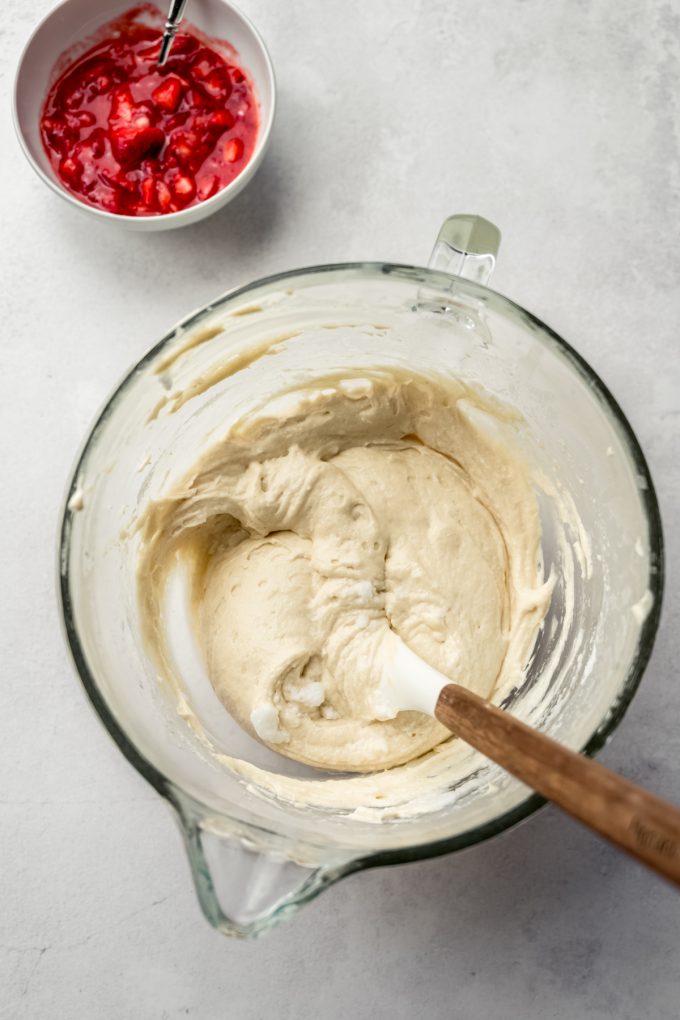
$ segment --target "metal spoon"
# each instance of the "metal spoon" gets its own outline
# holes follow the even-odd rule
[[[163,66],[167,61],[174,38],[180,23],[182,19],[187,0],[171,0],[171,3],[164,29],[158,61],[158,66]]]

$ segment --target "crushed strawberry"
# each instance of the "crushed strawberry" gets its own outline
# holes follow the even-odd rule
[[[111,92],[111,106],[110,110],[109,121],[122,124],[131,122],[134,112],[135,105],[132,96],[131,90],[128,84],[118,86]]]
[[[73,184],[78,184],[82,175],[83,169],[82,163],[73,156],[67,156],[59,163],[60,172],[63,178]]]
[[[165,137],[161,129],[152,127],[132,125],[124,128],[119,128],[111,132],[111,141],[113,154],[121,167],[134,168],[145,158],[160,151],[165,142]]]
[[[156,201],[156,180],[151,176],[147,176],[142,179],[140,186],[141,195],[145,205],[149,209],[153,209]]]
[[[203,201],[215,194],[216,194],[219,189],[219,179],[215,174],[210,177],[203,177],[198,186],[197,191],[199,200]]]
[[[181,166],[190,167],[195,160],[200,143],[200,137],[194,132],[180,129],[173,132],[169,138],[166,153],[168,162],[172,162]]]
[[[45,103],[40,126],[43,143],[55,171],[66,189],[87,203],[122,215],[161,215],[210,199],[240,173],[253,154],[258,128],[257,107],[250,82],[241,69],[189,31],[177,33],[169,61],[162,69],[157,66],[160,31],[141,22],[142,8],[135,8],[107,26],[108,35],[83,55],[75,58],[51,87]]]
[[[242,158],[243,154],[243,143],[241,139],[235,138],[230,138],[224,145],[223,150],[225,160],[229,163],[233,164]]]
[[[160,179],[156,181],[157,187],[157,193],[159,206],[162,212],[168,212],[172,210],[172,195],[168,186],[164,180]]]
[[[167,112],[174,113],[178,107],[185,87],[181,80],[174,76],[168,76],[152,92],[152,98],[158,107]]]
[[[202,82],[202,89],[212,98],[223,102],[227,100],[232,90],[232,83],[226,68],[216,68],[207,75]]]
[[[235,116],[229,109],[218,109],[209,115],[207,119],[207,126],[211,129],[217,130],[220,132],[233,128],[235,123]]]
[[[185,174],[179,174],[171,179],[170,186],[177,202],[183,206],[189,203],[196,195],[196,182],[192,176]]]

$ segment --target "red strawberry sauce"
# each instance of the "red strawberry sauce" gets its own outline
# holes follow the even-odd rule
[[[107,26],[101,40],[67,66],[49,90],[41,118],[41,136],[52,165],[65,188],[86,203],[120,215],[145,216],[174,212],[210,198],[237,177],[253,154],[258,128],[258,112],[252,85],[242,70],[189,30],[177,33],[167,64],[162,68],[156,66],[161,30],[137,20],[149,7],[134,8]]]

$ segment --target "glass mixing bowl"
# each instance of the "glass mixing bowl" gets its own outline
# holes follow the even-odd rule
[[[141,639],[135,585],[138,538],[130,526],[137,512],[187,471],[205,441],[218,438],[234,420],[285,387],[363,366],[397,366],[414,372],[461,376],[518,408],[527,422],[517,436],[547,481],[537,493],[542,517],[544,564],[557,578],[551,604],[529,664],[525,683],[506,698],[504,706],[569,746],[593,755],[615,729],[634,693],[650,654],[659,618],[663,581],[662,530],[651,478],[638,442],[617,404],[593,371],[566,342],[525,310],[486,287],[500,240],[495,227],[476,217],[452,217],[443,226],[428,268],[372,263],[324,266],[281,274],[229,293],[187,318],[148,353],[115,390],[90,433],[76,467],[64,509],[60,556],[61,593],[67,638],[83,684],[102,721],[129,761],[174,808],[184,835],[201,906],[212,925],[229,935],[256,935],[342,877],[363,868],[433,856],[467,847],[500,832],[538,808],[542,801],[498,767],[462,745],[462,771],[419,813],[387,809],[378,801],[355,811],[350,803],[292,802],[235,773],[195,737],[188,705],[203,724],[215,749],[289,777],[313,777],[324,783],[363,781],[327,775],[292,762],[257,744],[231,721],[211,690],[189,690],[179,707],[161,685]],[[574,512],[565,521],[565,499]]]

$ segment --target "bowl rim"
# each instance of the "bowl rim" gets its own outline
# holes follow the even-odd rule
[[[238,175],[227,185],[212,196],[197,205],[173,212],[144,217],[131,216],[110,212],[82,201],[62,186],[56,177],[46,173],[33,156],[24,133],[18,108],[19,92],[19,80],[28,50],[38,35],[58,12],[70,4],[72,0],[60,0],[36,25],[23,46],[17,63],[12,86],[11,112],[15,132],[24,156],[36,174],[52,191],[77,209],[93,215],[101,220],[148,231],[173,228],[206,218],[233,199],[247,184],[260,166],[269,145],[277,104],[277,85],[272,60],[262,36],[250,18],[229,0],[216,0],[220,5],[233,11],[250,33],[263,56],[271,98],[269,112],[266,122],[259,122],[255,148],[251,158]],[[261,109],[257,90],[258,105]],[[202,215],[196,214],[199,208]]]
[[[110,709],[91,672],[78,635],[70,589],[70,539],[73,512],[68,506],[77,489],[82,468],[101,428],[130,383],[173,341],[179,331],[194,327],[201,318],[261,288],[285,284],[296,277],[338,273],[405,276],[413,282],[435,284],[448,291],[453,283],[474,297],[485,299],[502,312],[527,325],[539,342],[550,347],[567,362],[598,397],[619,427],[632,464],[640,478],[639,492],[649,531],[649,565],[648,586],[653,598],[651,609],[642,623],[635,650],[618,695],[579,752],[592,758],[604,747],[621,722],[639,686],[652,652],[662,610],[665,574],[664,541],[659,505],[651,474],[636,434],[614,396],[586,359],[541,319],[492,288],[431,268],[405,264],[370,261],[313,265],[273,274],[228,290],[182,319],[135,363],[112,391],[91,426],[78,453],[61,510],[58,549],[58,581],[62,625],[72,659],[89,700],[107,731],[134,768],[164,797],[182,813],[188,803],[205,815],[216,810],[160,771],[133,742]],[[412,845],[357,853],[338,871],[336,878],[362,869],[431,858],[476,845],[526,819],[547,802],[540,794],[532,793],[506,812],[455,835]]]

